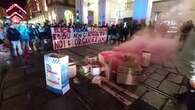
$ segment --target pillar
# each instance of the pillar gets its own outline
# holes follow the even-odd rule
[[[86,23],[84,24],[88,23],[87,17],[88,15],[88,6],[87,2],[88,4],[87,0],[76,0],[76,6],[75,4],[76,8],[75,6],[76,12],[74,13],[77,13],[78,11],[79,16],[78,14],[79,18],[79,19],[81,23]]]
[[[141,20],[145,20],[147,25],[148,23],[149,25],[150,17],[151,17],[152,5],[153,0],[135,0],[134,2],[133,15],[133,19],[138,21],[139,23]]]
[[[106,0],[99,0],[98,7],[99,5],[99,15],[98,22],[99,20],[99,25],[101,25],[105,24],[105,19],[106,21],[105,17],[106,19]]]

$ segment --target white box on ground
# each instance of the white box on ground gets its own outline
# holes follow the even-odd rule
[[[51,91],[57,94],[61,94],[62,95],[66,93],[70,88],[69,81],[68,69],[69,63],[69,56],[63,55],[64,56],[57,54],[53,53],[49,53],[51,54],[44,55],[44,62],[45,68],[46,80],[47,88]]]
[[[100,67],[93,67],[92,70],[91,74],[94,76],[99,75],[100,75],[101,72]]]
[[[69,78],[72,78],[76,76],[77,72],[76,64],[73,62],[71,63],[69,63],[68,74],[69,72]]]

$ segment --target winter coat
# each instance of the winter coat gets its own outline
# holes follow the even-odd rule
[[[51,39],[51,27],[48,25],[46,25],[42,28],[44,28],[44,33],[43,31],[44,35],[44,39]]]
[[[16,41],[20,40],[20,34],[17,29],[13,28],[8,28],[7,31],[7,37],[9,41]]]
[[[21,40],[30,40],[30,31],[28,27],[24,24],[22,24],[18,26],[17,29],[19,31]]]

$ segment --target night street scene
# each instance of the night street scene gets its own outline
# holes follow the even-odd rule
[[[0,0],[0,110],[195,110],[195,10],[195,0]]]

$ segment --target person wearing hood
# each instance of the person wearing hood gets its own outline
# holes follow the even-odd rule
[[[23,51],[26,47],[28,50],[31,50],[29,43],[30,41],[30,31],[28,27],[27,26],[27,22],[25,21],[21,23],[17,28],[18,32],[19,31],[22,44]]]

